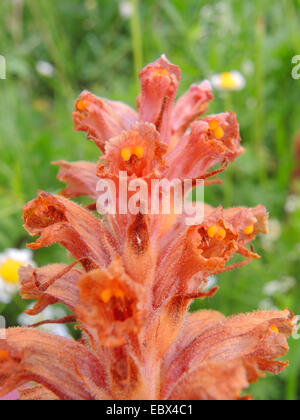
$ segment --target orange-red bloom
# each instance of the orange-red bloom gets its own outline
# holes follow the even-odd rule
[[[38,197],[24,207],[23,215],[26,229],[31,235],[40,237],[28,246],[33,250],[59,242],[74,259],[71,265],[55,264],[40,268],[25,267],[20,270],[21,294],[24,299],[37,299],[36,305],[27,312],[31,315],[39,314],[46,306],[59,302],[67,307],[71,315],[55,322],[76,322],[83,335],[79,341],[57,337],[31,328],[14,328],[4,332],[7,338],[0,340],[0,397],[39,400],[164,399],[240,399],[242,391],[265,372],[280,373],[288,363],[276,360],[288,351],[287,339],[295,328],[293,314],[288,310],[237,315],[227,318],[218,312],[204,311],[189,314],[188,309],[193,299],[212,297],[219,289],[206,290],[208,277],[243,265],[259,257],[249,245],[257,235],[268,232],[268,215],[265,207],[224,209],[205,206],[205,218],[199,226],[185,226],[183,215],[111,215],[100,218],[93,214],[93,203],[87,209],[67,199],[85,195],[96,201],[98,194],[96,187],[99,177],[117,179],[120,171],[126,171],[129,178],[150,181],[154,178],[205,179],[216,175],[243,152],[237,119],[231,112],[199,118],[207,111],[209,103],[213,98],[209,81],[193,86],[175,103],[181,70],[163,57],[140,72],[141,92],[137,101],[138,113],[124,104],[96,97],[85,91],[76,102],[73,117],[76,130],[86,132],[103,153],[98,163],[60,161],[59,179],[67,184],[60,196],[40,191]],[[230,266],[230,260],[236,254],[243,256],[244,262]]]

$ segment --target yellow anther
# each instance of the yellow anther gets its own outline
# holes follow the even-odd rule
[[[216,139],[220,139],[224,137],[224,129],[223,131],[222,127],[218,127],[218,128],[214,130],[214,134],[216,138]]]
[[[121,289],[117,289],[114,291],[114,295],[115,297],[123,300],[125,296],[124,297],[124,293]]]
[[[9,354],[7,352],[0,350],[0,361],[7,360],[9,358]]]
[[[80,100],[78,100],[76,106],[77,110],[81,112],[86,110],[86,105],[84,101]]]
[[[110,300],[112,296],[112,293],[110,289],[106,289],[102,291],[100,296],[101,300],[105,303],[108,303]]]
[[[3,360],[5,360],[9,358],[9,355],[6,351],[0,350],[0,361]]]
[[[215,236],[217,240],[221,241],[225,239],[226,237],[226,233],[225,229],[221,228],[219,228]]]
[[[273,325],[272,326],[271,325],[269,329],[272,333],[273,332],[277,334],[279,333],[279,329],[274,325]]]
[[[232,73],[228,72],[220,75],[220,86],[225,89],[234,89],[237,87],[237,83]]]
[[[209,124],[210,129],[213,130],[217,130],[215,129],[219,128],[219,124],[218,120],[212,120]]]
[[[153,76],[156,77],[160,77],[169,76],[169,71],[167,69],[161,68],[155,68],[152,73]]]
[[[252,225],[247,226],[243,231],[245,233],[243,234],[250,235],[254,232],[254,226]]]
[[[218,227],[217,226],[213,226],[209,228],[207,232],[208,236],[211,238],[213,238],[216,234],[218,230]]]
[[[9,283],[17,284],[19,279],[19,275],[18,274],[19,268],[25,265],[18,261],[11,259],[7,259],[0,267],[0,277],[5,281]]]
[[[140,160],[144,155],[144,148],[142,146],[138,146],[134,148],[133,154],[137,156]]]
[[[221,139],[224,135],[224,131],[220,125],[218,120],[212,120],[209,124],[210,129],[211,129],[216,139]]]
[[[131,150],[128,148],[123,148],[121,151],[121,155],[123,160],[125,161],[129,161],[132,155]]]

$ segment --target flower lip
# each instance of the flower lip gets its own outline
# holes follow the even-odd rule
[[[165,169],[166,165],[164,156],[166,152],[167,146],[162,142],[158,132],[153,124],[145,123],[137,123],[128,131],[124,131],[121,135],[111,139],[106,144],[105,151],[105,155],[101,156],[99,161],[97,175],[101,178],[118,176],[120,171],[126,171],[129,177],[149,177],[155,170],[162,171]]]
[[[207,258],[210,258],[214,256],[221,256],[222,252],[220,248],[224,248],[224,252],[226,252],[227,247],[235,241],[238,237],[228,228],[224,224],[221,220],[215,224],[208,226],[203,226],[198,229],[198,232],[201,238],[199,249],[201,249],[202,255]]]
[[[80,279],[78,284],[81,304],[77,308],[78,317],[83,324],[92,325],[97,330],[100,343],[109,346],[118,346],[123,343],[127,334],[137,330],[139,323],[139,319],[138,298],[133,288],[129,285],[130,279],[125,273],[120,261],[116,259],[107,270],[95,270],[83,275]]]

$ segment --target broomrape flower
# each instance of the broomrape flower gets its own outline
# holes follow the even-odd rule
[[[202,311],[191,314],[187,311],[193,299],[212,297],[219,287],[205,290],[210,277],[241,266],[258,257],[251,244],[258,234],[267,232],[267,213],[263,205],[252,208],[214,209],[206,204],[204,221],[196,226],[185,226],[183,215],[143,215],[105,215],[100,219],[93,213],[94,203],[85,208],[68,199],[84,195],[96,200],[99,194],[96,187],[99,176],[117,180],[119,171],[126,170],[130,179],[177,178],[207,179],[215,176],[243,152],[236,115],[230,112],[203,117],[213,96],[208,81],[193,86],[182,97],[175,101],[181,70],[163,57],[140,72],[141,92],[137,100],[137,111],[122,103],[96,97],[85,90],[76,102],[73,117],[76,130],[86,132],[102,152],[98,165],[86,162],[55,162],[61,167],[58,178],[67,184],[60,196],[40,191],[38,197],[24,207],[23,214],[26,230],[38,239],[27,246],[33,250],[59,242],[74,258],[72,265],[56,264],[40,268],[24,267],[20,269],[21,295],[26,299],[36,299],[36,304],[27,313],[34,316],[56,302],[64,303],[72,314],[56,322],[76,322],[82,333],[82,340],[76,341],[29,328],[8,329],[5,340],[0,340],[0,397],[17,390],[20,399],[59,399],[63,400],[124,399],[241,399],[241,392],[265,372],[280,373],[288,363],[277,359],[288,352],[287,339],[296,324],[291,311],[263,311],[226,317],[216,311]],[[230,266],[230,260],[237,253],[246,259],[241,263]],[[220,182],[212,178],[208,183]]]
[[[246,82],[244,77],[240,72],[236,71],[230,71],[232,72],[227,72],[219,74],[213,75],[211,78],[211,82],[214,88],[218,89],[219,90],[229,91],[240,90],[244,89]]]
[[[28,265],[34,265],[32,252],[29,250],[7,249],[4,253],[0,254],[0,302],[4,303],[6,304],[10,302],[13,296],[19,289],[19,276],[18,271],[20,267]]]

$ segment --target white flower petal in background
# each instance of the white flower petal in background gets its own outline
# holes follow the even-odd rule
[[[234,91],[241,90],[245,87],[246,83],[245,77],[239,72],[237,71],[230,71],[232,72],[227,72],[219,74],[213,75],[210,80],[212,84],[212,86],[216,89],[226,91]]]
[[[270,219],[269,222],[269,231],[267,235],[265,235],[261,236],[261,242],[264,249],[268,251],[272,251],[273,247],[277,240],[281,237],[282,231],[282,229],[280,221],[276,219]]]
[[[20,326],[27,326],[31,325],[47,320],[53,320],[62,318],[68,315],[63,308],[55,306],[50,306],[46,308],[39,315],[31,316],[25,313],[21,314],[18,318],[18,322]],[[59,336],[67,338],[71,338],[70,334],[69,334],[67,326],[62,324],[47,324],[37,328],[41,330],[52,333]],[[26,309],[31,309],[35,305],[31,305]]]
[[[294,195],[290,195],[287,199],[285,205],[285,210],[288,214],[292,214],[296,212],[296,211],[300,209],[300,199],[298,196]]]
[[[277,294],[277,293],[281,293],[283,294],[289,292],[296,284],[296,279],[292,277],[286,276],[284,276],[280,281],[276,280],[268,283],[264,286],[263,293],[268,296],[273,296]]]
[[[278,309],[278,307],[276,307],[272,299],[268,298],[259,303],[259,309],[264,311],[266,310],[277,311]]]
[[[3,286],[2,288],[2,283],[0,279],[0,303],[6,304],[10,303],[12,295],[12,294],[7,291]]]
[[[242,65],[243,71],[246,75],[251,76],[254,74],[255,70],[255,66],[253,61],[249,59],[250,60],[245,60]]]
[[[130,1],[121,1],[119,4],[119,12],[121,17],[125,19],[130,19],[133,13],[133,9],[132,4]]]
[[[36,69],[38,73],[45,77],[46,77],[50,78],[54,76],[55,72],[55,68],[54,67],[51,63],[44,61],[38,61],[36,64]]]
[[[281,289],[281,284],[278,280],[274,280],[276,281],[269,282],[264,286],[263,293],[268,296],[272,296],[278,293]]]
[[[33,259],[33,252],[27,249],[22,250],[14,249],[6,249],[0,256],[0,302],[7,304],[10,302],[14,294],[18,292],[19,288],[19,281],[18,271],[20,267],[30,265],[35,266]]]

